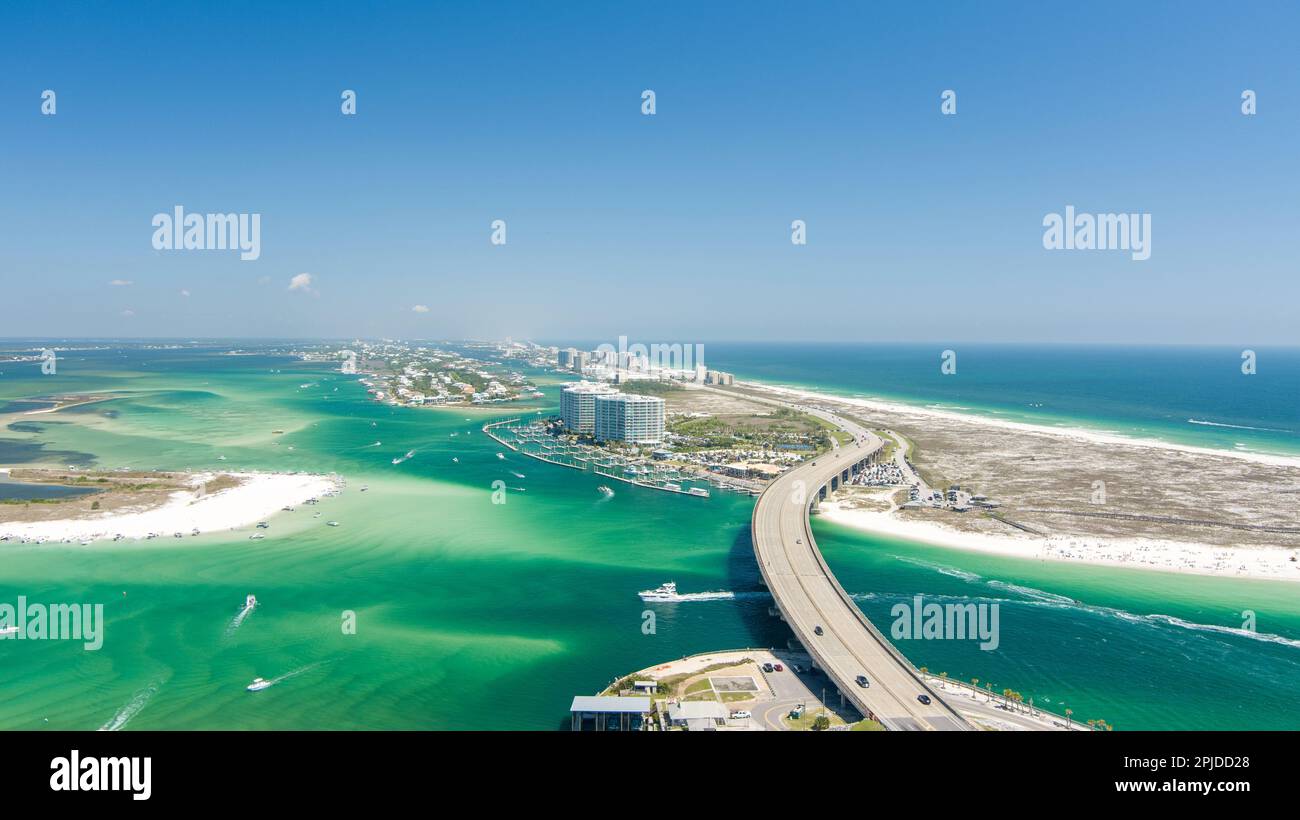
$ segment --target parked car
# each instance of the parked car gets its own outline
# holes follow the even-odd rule
[[[857,685],[863,688],[868,688],[870,684],[866,676],[864,675],[859,675],[855,678]]]
[[[730,718],[735,720],[746,719],[750,719],[752,716],[750,711],[745,710],[741,710],[730,713]]]
[[[816,625],[814,629],[815,634],[819,636],[823,635],[823,630],[821,625]]]
[[[774,668],[776,672],[780,672],[784,671],[783,665],[780,663],[775,663]]]
[[[762,671],[766,673],[770,673],[774,671],[774,666],[770,663],[764,663],[761,667]]]

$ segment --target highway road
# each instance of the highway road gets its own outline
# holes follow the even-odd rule
[[[925,684],[920,675],[853,603],[826,565],[812,535],[808,506],[822,486],[828,486],[856,463],[864,461],[884,445],[879,438],[861,426],[817,407],[798,405],[798,409],[817,416],[853,435],[855,440],[790,470],[771,482],[756,502],[751,524],[755,553],[762,575],[782,615],[806,650],[844,695],[862,714],[872,716],[891,730],[968,730],[974,728]],[[865,688],[856,683],[858,676],[865,676],[870,684]],[[932,703],[925,705],[917,697],[926,695]]]

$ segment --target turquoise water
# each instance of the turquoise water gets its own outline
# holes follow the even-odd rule
[[[401,410],[369,402],[355,379],[278,355],[224,356],[208,349],[71,352],[52,378],[6,363],[0,370],[0,401],[69,392],[122,391],[118,399],[45,416],[7,417],[0,438],[5,463],[65,464],[76,453],[102,467],[337,471],[348,480],[344,495],[321,502],[321,520],[300,512],[276,516],[264,541],[248,541],[246,532],[128,544],[0,545],[0,600],[104,603],[108,620],[103,650],[88,653],[72,642],[0,642],[0,728],[326,728],[561,728],[572,696],[596,691],[616,676],[681,655],[742,646],[784,646],[789,632],[768,613],[748,538],[752,498],[722,493],[701,500],[619,485],[614,498],[602,501],[596,477],[509,455],[479,431],[485,421],[554,408],[554,385],[537,404],[487,410]],[[1296,711],[1277,707],[1299,697],[1300,607],[1293,585],[1025,562],[877,538],[817,522],[818,540],[843,583],[870,616],[888,625],[890,604],[916,595],[999,603],[1003,638],[997,652],[983,652],[972,642],[901,642],[901,649],[920,666],[1016,689],[1048,708],[1069,705],[1078,719],[1103,718],[1119,728],[1300,728]],[[646,606],[634,593],[672,579],[685,591],[736,590],[739,600]],[[233,630],[232,623],[247,593],[256,593],[262,606]],[[293,675],[261,693],[243,691],[251,678]],[[1256,612],[1259,635],[1236,632],[1246,608]],[[515,486],[504,505],[491,504],[493,480]],[[656,634],[642,634],[642,611],[656,612]],[[344,612],[356,613],[356,635],[342,634]],[[390,460],[409,449],[417,455],[397,467]]]

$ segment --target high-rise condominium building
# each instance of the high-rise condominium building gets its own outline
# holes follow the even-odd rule
[[[565,385],[560,394],[561,420],[566,430],[573,433],[595,434],[595,401],[597,396],[613,392],[613,388],[602,383],[579,382]]]
[[[595,412],[594,435],[597,441],[619,441],[635,444],[656,444],[662,441],[664,433],[665,401],[659,397],[619,393],[608,393],[595,396],[594,408]]]

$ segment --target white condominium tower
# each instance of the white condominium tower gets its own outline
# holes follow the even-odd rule
[[[566,430],[573,433],[595,434],[595,400],[598,395],[613,393],[613,388],[605,384],[588,382],[584,381],[565,385],[560,394],[561,420]]]
[[[664,433],[665,403],[661,397],[616,393],[595,395],[595,420],[594,435],[597,441],[619,441],[635,444],[656,444],[662,441]]]

